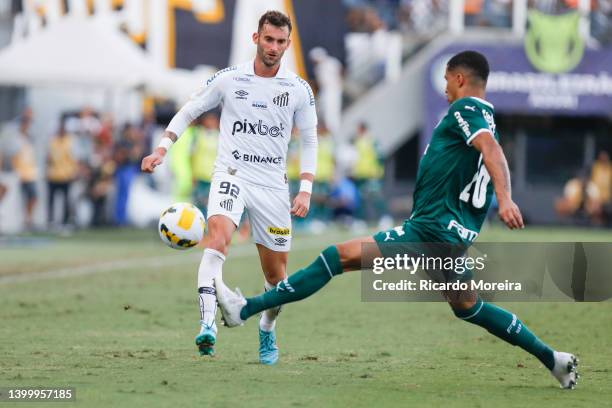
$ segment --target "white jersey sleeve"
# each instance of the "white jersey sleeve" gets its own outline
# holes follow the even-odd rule
[[[172,132],[179,138],[190,124],[202,114],[207,111],[216,108],[222,102],[223,96],[221,89],[221,85],[224,79],[225,73],[230,71],[230,67],[219,71],[207,80],[206,84],[192,95],[190,99],[175,115],[165,130]]]
[[[303,89],[303,96],[300,107],[299,105],[294,114],[294,123],[300,132],[300,173],[309,173],[315,175],[317,164],[317,149],[318,145],[317,134],[317,119],[314,96],[311,88],[306,81],[298,77],[298,81]]]

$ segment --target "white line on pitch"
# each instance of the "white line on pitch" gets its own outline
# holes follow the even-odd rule
[[[30,282],[41,280],[76,277],[89,275],[106,272],[111,272],[122,269],[126,269],[142,267],[155,268],[177,265],[188,263],[197,263],[201,256],[201,252],[194,253],[155,257],[147,257],[114,261],[74,267],[63,268],[54,270],[38,272],[32,272],[16,275],[0,276],[0,285],[5,285]],[[230,249],[228,259],[242,258],[251,256],[256,257],[257,253],[255,246],[251,245],[242,245]],[[307,242],[293,247],[291,252],[300,252],[313,249],[322,248],[321,243],[314,240],[308,240]]]

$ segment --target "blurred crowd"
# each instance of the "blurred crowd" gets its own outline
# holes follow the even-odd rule
[[[148,116],[140,123],[117,126],[111,115],[101,115],[86,106],[81,111],[62,115],[55,133],[44,141],[32,134],[32,123],[35,113],[27,107],[19,117],[3,126],[0,141],[0,159],[2,172],[17,179],[25,230],[37,229],[64,232],[69,232],[76,227],[126,226],[131,222],[128,216],[128,201],[135,180],[140,174],[140,161],[156,142],[157,129],[152,116]],[[322,231],[327,223],[334,220],[353,228],[365,228],[367,223],[382,223],[387,227],[393,222],[388,215],[383,192],[383,161],[366,124],[361,124],[350,142],[338,147],[332,134],[321,122],[319,133],[318,167],[310,215],[306,220],[298,220],[295,228]],[[174,202],[194,202],[205,214],[219,138],[219,115],[215,112],[208,112],[194,122],[171,149],[166,160],[170,176],[170,193]],[[289,148],[287,163],[287,174],[292,194],[296,194],[299,187],[299,135],[295,133]],[[43,224],[34,222],[34,213],[40,205],[46,219]],[[159,187],[149,175],[142,175],[148,186],[154,190]],[[7,192],[8,184],[0,180],[0,202]]]
[[[432,34],[442,27],[446,25],[446,21],[450,0],[342,0],[348,8],[347,22],[351,31],[372,33],[383,27],[409,34]],[[465,26],[512,27],[512,0],[464,0]],[[612,40],[612,0],[591,0],[591,21],[593,37],[601,42],[608,43]],[[579,0],[528,0],[528,7],[549,14],[561,14],[578,9]]]
[[[586,223],[597,226],[612,226],[612,166],[608,152],[601,151],[590,168],[580,171],[577,175],[566,182],[563,191],[563,196],[557,199],[555,203],[555,208],[558,215],[574,223]]]
[[[48,226],[59,231],[70,231],[77,223],[76,216],[77,208],[86,206],[88,215],[78,223],[97,227],[111,225],[127,225],[127,202],[132,182],[139,171],[139,162],[151,144],[153,124],[149,117],[139,124],[127,124],[117,127],[111,115],[100,115],[86,106],[81,111],[62,115],[55,133],[43,143],[36,143],[41,139],[32,133],[32,123],[36,114],[29,108],[24,109],[19,117],[3,126],[0,138],[0,158],[3,171],[18,178],[20,194],[23,203],[24,230],[34,229],[33,215],[36,206],[44,206]],[[8,193],[5,184],[0,191]],[[45,195],[46,203],[40,200]],[[40,152],[40,146],[44,146],[44,151]]]

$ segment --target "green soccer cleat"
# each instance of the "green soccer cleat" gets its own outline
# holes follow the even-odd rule
[[[199,350],[200,355],[205,355],[214,356],[214,346],[216,342],[216,333],[217,335],[216,325],[209,326],[201,321],[201,330],[199,334],[195,337],[195,343]]]
[[[278,361],[279,355],[279,350],[276,344],[275,334],[274,330],[269,332],[259,329],[259,340],[260,344],[259,349],[259,360],[261,364],[269,365],[273,365]]]

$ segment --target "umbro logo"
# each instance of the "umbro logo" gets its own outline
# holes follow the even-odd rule
[[[230,212],[232,211],[233,205],[233,199],[229,198],[231,199],[227,199],[220,202],[220,206],[224,209]]]
[[[237,90],[239,91],[235,91],[236,96],[237,95],[236,99],[247,99],[246,97],[249,93],[247,91],[241,90]]]
[[[288,240],[282,237],[277,237],[279,238],[275,238],[274,240],[276,244],[276,245],[280,246],[284,246],[285,244]]]
[[[285,92],[273,98],[273,103],[278,106],[280,107],[284,107],[288,106],[289,100],[289,92]]]

